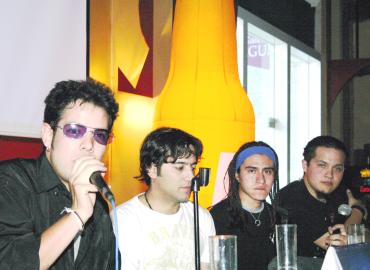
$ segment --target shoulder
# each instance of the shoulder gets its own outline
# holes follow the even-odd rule
[[[37,173],[38,164],[38,160],[30,159],[14,159],[0,162],[0,184],[5,188],[11,188],[12,186],[17,187],[21,186],[24,188],[31,188],[33,179],[36,177]]]
[[[0,161],[0,173],[3,174],[10,173],[8,174],[20,172],[18,171],[20,170],[31,170],[35,167],[37,160],[33,159],[24,159],[18,158],[16,159]]]
[[[228,225],[233,218],[232,210],[230,204],[230,200],[227,198],[214,205],[210,211],[211,214],[215,224],[218,229],[228,226]]]
[[[207,209],[200,207],[199,208],[199,216],[200,224],[204,224],[202,225],[203,229],[202,227],[203,234],[204,233],[208,235],[214,235],[215,233],[215,228],[214,221],[210,213]]]
[[[264,208],[269,211],[273,211],[273,206],[269,203],[266,201],[262,202],[264,203]]]
[[[200,206],[198,208],[199,218],[200,220],[211,221],[212,221],[213,224],[213,220],[208,210]],[[181,206],[185,215],[194,216],[194,205],[193,203],[189,201],[190,202],[182,203]]]
[[[117,206],[117,209],[118,213],[123,214],[135,214],[140,207],[140,202],[138,198],[139,195],[137,195],[127,201]]]
[[[210,211],[212,215],[213,216],[218,215],[218,214],[226,212],[229,205],[230,204],[228,199],[225,199],[219,202],[215,205],[211,207]]]
[[[137,226],[139,226],[139,224],[145,223],[147,219],[151,215],[149,215],[143,211],[145,211],[144,207],[141,203],[138,198],[139,194],[129,200],[117,206],[115,210],[116,210],[117,217],[119,226],[123,228]],[[112,220],[114,220],[114,210],[113,208],[110,214]]]
[[[299,190],[303,188],[304,184],[304,181],[302,180],[298,180],[294,181],[290,183],[279,191],[279,193],[287,193],[293,191]]]
[[[180,206],[185,213],[191,213],[193,216],[194,210],[194,203],[189,201],[188,201],[180,204]],[[209,211],[206,209],[200,206],[198,207],[199,211],[199,215],[205,215],[209,214]]]
[[[272,203],[276,206],[280,206],[284,208],[293,208],[303,204],[307,201],[307,197],[305,189],[304,181],[302,180],[299,180],[292,182],[283,188],[277,193],[276,197]]]
[[[35,186],[35,171],[37,171],[34,160],[27,160],[18,159],[2,162],[0,165],[0,190],[1,188],[0,197],[0,216],[13,215],[14,221],[19,218],[24,218],[22,225],[27,226],[33,222],[33,214],[29,213],[33,208],[32,202],[35,198],[36,191]]]
[[[225,208],[229,206],[230,202],[231,201],[227,198],[226,198],[222,200],[213,206],[212,205],[211,211],[214,210]]]
[[[292,182],[280,190],[277,195],[277,198],[284,199],[294,198],[298,196],[299,198],[300,194],[304,191],[304,181],[302,180],[295,180],[297,181]]]

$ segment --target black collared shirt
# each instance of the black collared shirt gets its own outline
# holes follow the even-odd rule
[[[46,157],[43,155],[35,160],[17,159],[0,163],[0,269],[39,269],[39,251],[41,234],[49,227],[60,219],[63,208],[71,206],[71,195],[64,185],[56,175]],[[82,234],[77,257],[74,261],[74,246],[73,241],[49,269],[56,270],[79,269],[95,269],[99,270],[108,269],[114,269],[114,236],[108,207],[101,195],[97,194],[93,215],[88,221]]]
[[[304,183],[304,180],[299,180],[291,183],[279,191],[274,201],[275,205],[285,208],[288,212],[288,222],[292,224],[297,224],[297,256],[314,257],[324,257],[326,252],[327,251],[314,244],[315,239],[316,240],[328,231],[328,227],[338,223],[344,223],[345,219],[346,218],[337,214],[337,210],[340,204],[347,203],[346,193],[342,191],[342,187],[338,187],[337,190],[328,196],[326,203],[319,201],[310,195]]]

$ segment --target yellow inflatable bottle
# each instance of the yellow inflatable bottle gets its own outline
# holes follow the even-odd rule
[[[234,0],[176,0],[170,68],[168,79],[158,99],[155,112],[154,127],[176,127],[184,130],[202,139],[204,150],[199,166],[211,168],[211,176],[209,185],[200,191],[199,202],[204,208],[214,204],[214,192],[217,177],[218,186],[222,185],[223,176],[219,171],[225,169],[230,159],[230,155],[223,155],[237,150],[242,143],[254,140],[255,129],[253,108],[249,99],[239,80],[237,65],[236,34],[234,7]]]

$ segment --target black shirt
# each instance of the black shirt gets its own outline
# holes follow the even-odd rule
[[[251,270],[268,269],[268,265],[269,263],[275,255],[276,250],[273,241],[272,208],[269,204],[265,203],[264,208],[259,218],[261,221],[261,225],[257,227],[254,223],[254,220],[250,213],[243,209],[242,212],[246,219],[247,224],[245,229],[240,226],[230,225],[232,224],[229,204],[229,199],[225,199],[214,206],[210,211],[214,221],[217,235],[227,234],[236,235],[237,237],[237,246],[238,270],[245,270],[249,269]],[[255,217],[258,214],[254,214]]]
[[[71,206],[71,196],[69,192],[54,172],[46,157],[42,155],[38,160],[17,159],[0,163],[0,269],[39,269],[39,251],[41,234],[50,226],[60,219],[63,208]],[[93,215],[88,221],[82,234],[77,257],[74,262],[74,246],[73,241],[49,269],[55,270],[78,269],[114,269],[114,237],[107,204],[101,196],[97,194]]]
[[[320,201],[311,196],[306,187],[303,180],[299,180],[291,183],[279,191],[273,203],[288,210],[288,223],[293,224],[297,224],[297,256],[316,257],[324,257],[326,251],[313,243],[316,240],[328,231],[328,227],[337,223],[342,223],[345,221],[345,217],[338,215],[337,210],[340,204],[347,203],[346,196],[338,190],[330,195],[326,197],[326,203]]]

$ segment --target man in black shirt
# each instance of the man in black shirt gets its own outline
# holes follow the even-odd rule
[[[347,155],[347,151],[343,143],[335,138],[330,136],[318,136],[309,142],[304,150],[302,165],[304,173],[303,179],[292,183],[281,189],[273,203],[288,210],[289,223],[297,224],[297,252],[299,256],[316,257],[324,257],[326,249],[330,245],[345,245],[347,242],[346,232],[343,224],[360,223],[363,217],[360,201],[355,199],[349,190],[344,190],[340,186],[343,176],[345,160]],[[352,214],[347,218],[338,214],[338,207],[347,202],[352,208]],[[339,228],[340,233],[332,233]]]
[[[270,204],[265,201],[272,189],[274,184],[278,184],[278,157],[274,150],[266,143],[259,141],[257,142],[250,142],[243,144],[235,154],[229,165],[227,172],[229,183],[227,198],[216,204],[210,211],[213,218],[217,234],[231,234],[237,236],[238,270],[263,270],[268,268],[268,265],[275,255],[275,246],[273,240],[273,235],[275,223],[275,218],[273,210]]]
[[[46,151],[36,160],[19,159],[2,162],[0,166],[0,269],[53,269],[57,270],[72,269],[114,269],[114,236],[108,212],[107,204],[97,191],[96,187],[89,182],[89,178],[94,171],[106,172],[106,167],[101,161],[111,136],[111,130],[118,111],[118,105],[115,101],[112,92],[106,86],[91,80],[86,81],[65,81],[57,83],[45,100],[44,122],[41,135]]]

